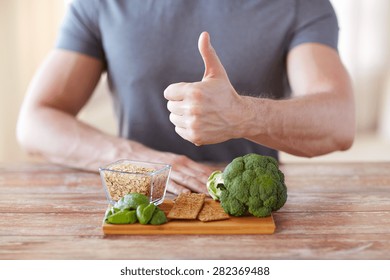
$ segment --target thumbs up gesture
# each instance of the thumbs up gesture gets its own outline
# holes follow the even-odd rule
[[[200,145],[220,143],[233,138],[239,138],[242,120],[243,108],[243,101],[241,96],[237,94],[230,82],[226,72],[210,42],[210,37],[207,32],[203,32],[199,37],[198,48],[204,62],[205,70],[202,80],[198,82],[190,83],[182,83],[172,84],[167,87],[164,92],[164,97],[168,100],[167,107],[171,113],[169,117],[171,122],[175,125],[175,131],[183,138],[199,146]]]

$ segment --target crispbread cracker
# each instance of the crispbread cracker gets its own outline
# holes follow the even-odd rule
[[[181,193],[175,200],[175,202],[167,217],[171,219],[196,219],[204,203],[205,198],[205,194],[191,193]]]
[[[199,220],[203,222],[213,221],[229,219],[229,215],[224,211],[219,202],[217,202],[213,200],[206,200],[204,203],[203,207],[198,216],[198,220]]]

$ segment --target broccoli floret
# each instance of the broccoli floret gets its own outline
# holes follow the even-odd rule
[[[213,185],[212,193],[209,191],[213,198],[221,201],[221,205],[228,214],[236,216],[242,216],[248,212],[253,215],[259,217],[269,216],[271,212],[279,210],[285,203],[287,199],[287,189],[284,182],[284,174],[279,170],[278,163],[274,158],[255,154],[248,154],[244,156],[236,158],[227,166],[223,172],[214,172],[209,178],[208,185]]]
[[[236,216],[240,216],[244,215],[247,211],[247,207],[245,203],[242,202],[237,199],[226,190],[221,193],[221,197],[220,199],[222,208],[223,208],[225,212],[231,215]]]

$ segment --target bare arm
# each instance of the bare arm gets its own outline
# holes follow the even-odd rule
[[[328,153],[334,151],[347,149],[352,145],[355,129],[353,92],[348,75],[340,60],[339,56],[335,50],[325,46],[311,43],[298,46],[289,53],[287,61],[288,75],[294,97],[290,99],[277,101],[273,100],[244,97],[249,118],[246,122],[242,132],[246,138],[261,144],[296,155],[310,157]]]
[[[101,76],[103,65],[101,61],[81,54],[60,50],[53,50],[40,68],[30,85],[27,96],[21,110],[17,127],[17,138],[21,145],[29,152],[43,157],[52,162],[96,172],[99,166],[123,158],[127,158],[135,160],[160,161],[172,164],[172,180],[168,190],[177,193],[191,189],[197,191],[205,191],[205,182],[211,171],[208,167],[194,162],[183,156],[153,150],[139,143],[108,135],[80,121],[75,117],[88,100]]]
[[[285,100],[274,100],[241,96],[237,94],[230,82],[226,72],[210,42],[208,33],[202,33],[199,40],[199,49],[205,64],[205,73],[202,81],[193,83],[180,83],[170,85],[165,91],[165,96],[168,100],[167,106],[171,113],[170,119],[176,127],[176,132],[185,139],[198,145],[218,143],[235,138],[246,138],[252,141],[269,147],[296,155],[310,157],[335,151],[348,149],[352,144],[355,130],[353,93],[348,75],[341,62],[337,52],[333,49],[323,45],[311,43],[299,45],[288,54],[287,64],[289,81],[294,94],[293,98]]]

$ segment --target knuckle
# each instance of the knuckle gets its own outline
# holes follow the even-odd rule
[[[188,185],[191,181],[191,177],[188,175],[184,175],[182,179],[184,184]]]
[[[172,104],[173,106],[172,101],[168,101],[167,104],[167,108],[171,113],[172,109]]]
[[[201,137],[199,133],[198,133],[196,129],[191,128],[189,129],[188,130],[188,136],[189,140],[193,143],[197,143],[197,144],[201,143]]]
[[[195,90],[193,93],[193,97],[195,101],[201,102],[204,98],[203,92],[199,90]]]
[[[170,122],[174,123],[174,117],[172,113],[171,114],[170,112],[169,117]]]
[[[201,126],[202,128],[201,121],[198,117],[194,116],[188,120],[187,126],[190,131],[192,136],[197,136],[199,134],[200,130]]]
[[[182,165],[184,165],[188,160],[188,158],[187,157],[183,155],[179,155],[176,159],[176,163]]]
[[[172,90],[173,85],[172,84],[168,86],[164,91],[164,96],[166,99],[169,95],[169,94]]]
[[[190,115],[198,116],[202,114],[201,109],[201,107],[192,105],[192,106],[189,107],[189,111]]]
[[[204,97],[203,93],[200,89],[196,88],[192,88],[192,89],[188,91],[189,98],[193,101],[197,102],[201,102],[202,101]]]

